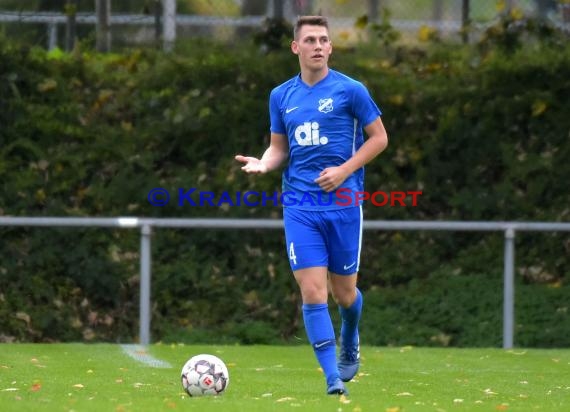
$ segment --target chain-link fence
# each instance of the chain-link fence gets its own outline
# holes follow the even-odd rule
[[[163,13],[165,4],[170,3],[175,7],[175,33],[177,40],[195,36],[206,36],[222,40],[234,40],[258,28],[266,17],[282,17],[291,22],[300,14],[321,14],[330,17],[333,40],[338,43],[358,41],[365,34],[355,26],[356,20],[366,15],[369,21],[387,21],[397,30],[411,38],[418,37],[424,28],[436,29],[442,36],[450,39],[457,38],[464,24],[469,21],[473,30],[482,29],[503,14],[509,13],[519,17],[528,16],[545,18],[570,31],[570,0],[0,0],[0,30],[5,36],[51,48],[57,47],[70,49],[70,36],[85,41],[95,41],[98,16],[97,6],[104,4],[109,10],[109,35],[114,49],[126,45],[146,45],[159,43],[164,35],[165,22]]]

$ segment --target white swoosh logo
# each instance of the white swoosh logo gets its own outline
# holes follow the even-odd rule
[[[316,349],[318,349],[328,344],[331,341],[325,341],[314,345]]]
[[[346,265],[344,265],[344,270],[347,270],[354,266],[356,263],[357,262],[353,262],[352,264],[348,266]]]
[[[288,108],[287,107],[286,112],[287,114],[297,109],[299,107],[297,106],[298,107]]]

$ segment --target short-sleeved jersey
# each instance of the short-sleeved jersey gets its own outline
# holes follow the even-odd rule
[[[327,76],[313,86],[308,86],[298,75],[273,89],[269,100],[271,132],[287,135],[289,146],[289,162],[283,173],[283,206],[307,210],[330,210],[359,204],[346,201],[346,194],[364,190],[364,167],[356,171],[339,187],[344,191],[342,197],[337,199],[337,192],[325,193],[315,181],[324,168],[343,165],[364,143],[363,128],[377,119],[381,112],[362,83],[330,68]]]

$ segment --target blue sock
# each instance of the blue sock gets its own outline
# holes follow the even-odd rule
[[[302,308],[306,332],[317,359],[326,377],[328,385],[339,378],[339,374],[336,357],[336,340],[333,326],[327,304],[304,304]]]
[[[357,287],[356,292],[356,299],[350,307],[346,308],[339,306],[339,311],[342,319],[341,332],[341,338],[343,345],[356,345],[358,342],[358,324],[361,316],[363,303],[363,298],[361,293]]]

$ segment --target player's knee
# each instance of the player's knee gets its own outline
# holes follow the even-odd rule
[[[356,297],[356,290],[342,290],[332,291],[332,295],[333,299],[337,305],[347,308],[352,305]]]
[[[301,292],[303,299],[303,303],[317,303],[326,302],[327,298],[327,294],[328,292],[326,288],[320,287],[318,285],[310,284],[305,284],[301,286]]]
[[[346,300],[343,296],[338,294],[332,293],[333,300],[334,300],[337,305],[344,307],[346,307]]]

